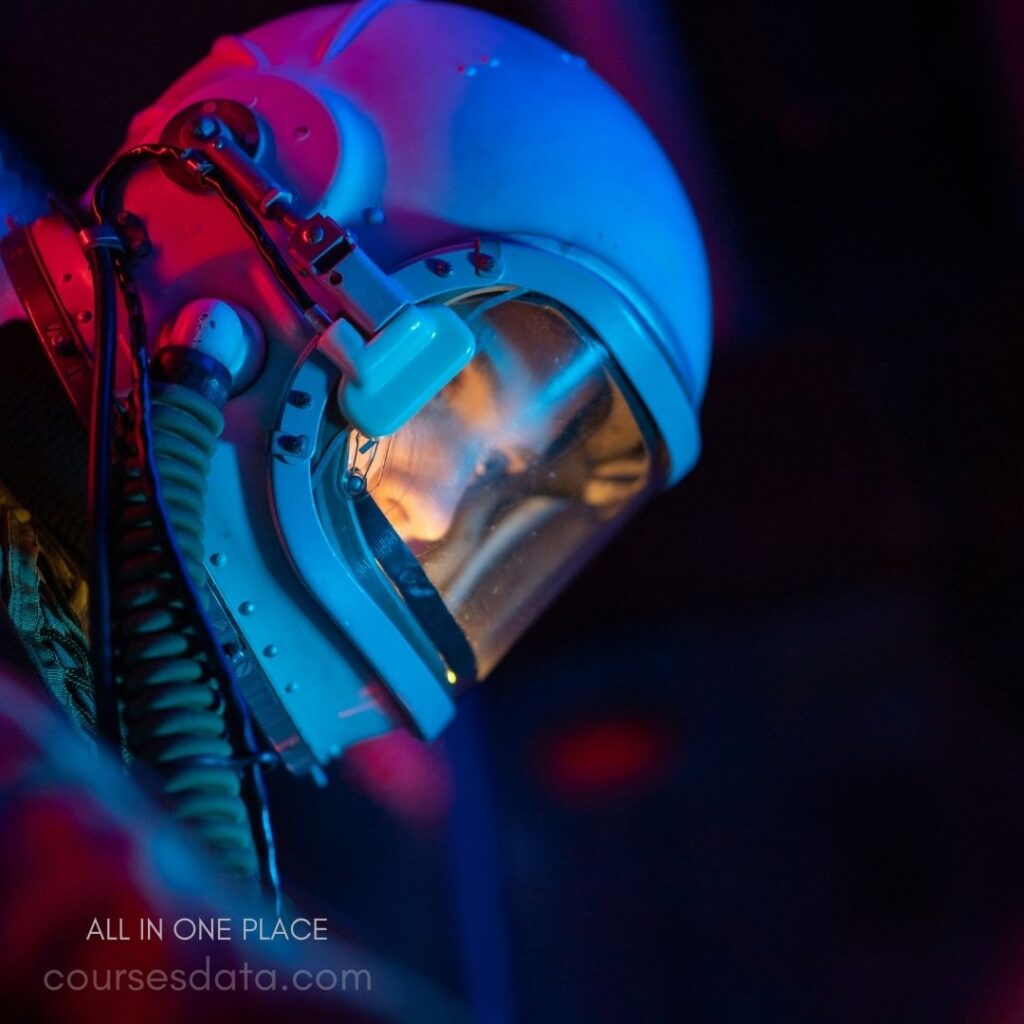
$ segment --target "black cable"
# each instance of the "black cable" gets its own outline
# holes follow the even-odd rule
[[[112,634],[110,548],[110,503],[111,423],[113,411],[113,383],[117,334],[117,287],[111,250],[96,245],[88,253],[94,284],[95,320],[96,327],[93,361],[93,378],[89,441],[88,489],[89,530],[92,539],[89,578],[89,620],[90,648],[94,679],[97,729],[115,749],[120,749],[120,727],[114,679]]]
[[[98,224],[110,219],[106,215],[119,199],[121,190],[126,180],[138,167],[150,162],[160,162],[170,164],[179,164],[185,152],[176,147],[160,144],[147,144],[132,148],[117,156],[103,171],[94,188],[91,206],[93,217]]]
[[[120,749],[121,735],[114,676],[113,659],[110,572],[110,478],[114,372],[116,361],[117,319],[117,290],[112,251],[107,245],[97,244],[87,250],[94,286],[95,332],[87,473],[88,530],[91,540],[88,572],[90,655],[93,674],[96,726],[98,731],[116,750]],[[47,197],[52,208],[66,220],[76,233],[86,226],[82,211],[56,194]]]

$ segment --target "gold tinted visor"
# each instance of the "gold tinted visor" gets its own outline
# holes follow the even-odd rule
[[[530,294],[470,296],[452,305],[475,331],[478,352],[464,370],[392,436],[372,439],[350,431],[345,452],[330,472],[343,475],[336,494],[354,479],[417,561],[472,648],[478,678],[487,674],[539,613],[651,489],[652,456],[641,426],[643,416],[620,386],[606,350],[578,320],[543,297]]]

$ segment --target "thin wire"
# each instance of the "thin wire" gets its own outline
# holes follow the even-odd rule
[[[210,186],[234,214],[280,285],[304,315],[315,308],[316,304],[284,259],[279,250],[258,219],[232,185],[215,166],[207,164],[201,171],[196,171],[197,178]],[[203,158],[195,152],[168,145],[147,144],[135,147],[118,156],[105,170],[98,181],[93,194],[92,210],[98,221],[102,221],[103,211],[112,208],[128,176],[138,167],[149,162],[181,165],[190,162],[195,163]]]
[[[205,179],[233,212],[254,242],[258,250],[278,281],[298,308],[305,314],[316,306],[315,302],[302,285],[297,276],[285,262],[279,250],[267,233],[258,219],[227,179],[223,178],[215,167],[205,175]]]

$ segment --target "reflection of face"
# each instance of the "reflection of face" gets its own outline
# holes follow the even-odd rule
[[[393,436],[377,440],[360,439],[350,466],[367,478],[368,490],[403,540],[415,550],[445,538],[470,488],[488,478],[487,497],[475,486],[473,523],[484,529],[489,511],[507,495],[512,478],[529,469],[548,469],[535,481],[540,492],[552,496],[570,494],[596,506],[618,505],[635,492],[646,472],[646,455],[623,397],[609,385],[600,348],[583,341],[572,326],[557,312],[511,301],[487,311],[484,325],[477,324],[479,354],[448,386]],[[554,460],[551,448],[561,448],[565,455]]]
[[[476,358],[439,394],[391,437],[376,439],[349,435],[346,471],[365,478],[368,492],[420,565],[473,646],[481,676],[486,674],[560,585],[577,554],[602,537],[649,484],[651,461],[639,424],[615,381],[603,349],[582,327],[548,303],[523,298],[477,307],[467,316],[478,341]]]
[[[519,472],[525,465],[524,449],[534,449],[545,439],[544,417],[535,417],[528,431],[523,431],[524,412],[535,389],[531,374],[520,360],[504,353],[499,366],[489,360],[478,358],[393,436],[376,441],[376,447],[355,458],[352,464],[365,467],[369,491],[406,543],[438,540],[447,533],[462,497],[475,478],[483,476],[498,461],[505,473]]]

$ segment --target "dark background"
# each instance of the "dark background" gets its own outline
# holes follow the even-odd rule
[[[690,187],[711,251],[717,323],[716,352],[704,414],[705,454],[696,472],[655,503],[578,580],[485,685],[467,697],[445,742],[429,750],[399,739],[339,770],[351,783],[320,790],[278,779],[280,844],[290,888],[378,950],[463,993],[482,1022],[918,1022],[1024,1020],[1024,721],[1021,517],[1022,232],[1024,228],[1024,11],[1008,0],[940,4],[721,0],[711,3],[493,1],[483,6],[536,28],[586,57],[648,117]],[[0,116],[56,188],[80,191],[119,143],[130,116],[205,53],[214,38],[292,9],[286,2],[1,4]]]

